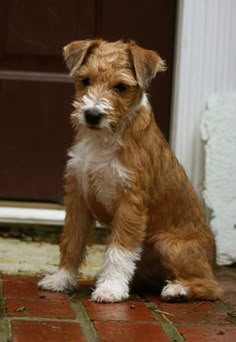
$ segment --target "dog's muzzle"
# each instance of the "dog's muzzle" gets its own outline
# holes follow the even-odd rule
[[[99,125],[102,119],[103,115],[103,113],[96,109],[87,109],[84,114],[85,115],[85,119],[86,123],[90,126],[95,127]]]

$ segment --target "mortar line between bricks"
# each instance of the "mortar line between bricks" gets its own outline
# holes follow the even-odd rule
[[[234,308],[219,301],[216,301],[212,303],[213,306],[221,311],[225,313],[225,315],[226,315],[224,319],[226,322],[230,322],[232,326],[236,326],[236,321],[232,321],[230,320],[230,316],[228,316],[228,312],[229,313],[233,311],[235,311]]]
[[[89,342],[99,342],[100,340],[99,336],[91,320],[90,319],[86,310],[78,298],[72,298],[69,302],[72,309],[76,316],[76,321],[80,323],[80,325],[82,332],[84,336],[87,340]]]
[[[155,309],[159,309],[157,305],[151,302],[145,302],[146,307],[149,309],[155,318],[161,325],[166,335],[171,342],[183,342],[185,341],[182,336],[173,322],[168,319],[165,315],[159,312],[156,312]]]
[[[4,317],[5,315],[5,298],[3,296],[3,283],[1,275],[0,276],[0,318]]]
[[[218,300],[210,303],[216,308],[221,310],[222,311],[227,312],[234,311],[234,308],[229,305],[227,305],[222,302]]]
[[[3,296],[3,287],[2,278],[0,274],[0,321],[1,341],[6,342],[10,341],[12,340],[11,325],[10,321],[7,319],[5,307],[5,299]]]
[[[78,323],[78,318],[72,319],[47,317],[35,316],[29,316],[25,315],[27,316],[12,316],[4,317],[3,320],[19,320],[38,321],[48,321],[48,322],[52,321],[56,321],[61,322],[61,321],[66,322],[71,322]],[[120,320],[118,319],[114,320],[114,319],[109,320],[109,319],[104,320],[107,322],[111,322],[111,323],[115,321],[118,322],[122,322],[127,323],[125,322],[131,323],[129,322],[135,323],[139,323],[155,325],[160,322],[155,321],[135,320],[127,320],[125,321],[121,319]],[[99,319],[95,321],[105,321],[100,319]],[[82,304],[83,311],[84,310],[86,311],[83,306]],[[92,322],[91,319],[88,320]],[[87,316],[87,311],[86,314]]]

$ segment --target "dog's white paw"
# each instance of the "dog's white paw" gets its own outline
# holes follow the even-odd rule
[[[165,301],[179,301],[186,300],[188,296],[188,288],[184,286],[180,283],[173,283],[169,282],[163,289],[161,293],[161,299]]]
[[[59,269],[55,274],[45,276],[42,280],[39,281],[38,286],[40,288],[44,290],[56,291],[75,290],[78,286],[77,280],[76,276],[63,269]]]
[[[106,302],[108,303],[119,302],[128,298],[129,296],[129,289],[127,285],[122,286],[119,282],[115,281],[109,281],[111,282],[106,282],[103,284],[99,284],[95,290],[93,292],[91,298],[93,301],[100,302]]]

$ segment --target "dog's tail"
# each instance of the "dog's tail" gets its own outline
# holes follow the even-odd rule
[[[189,288],[189,296],[187,297],[191,300],[192,299],[215,300],[219,299],[223,295],[223,291],[218,283],[218,282],[213,279],[193,279],[195,280],[187,281],[183,281],[183,284]]]

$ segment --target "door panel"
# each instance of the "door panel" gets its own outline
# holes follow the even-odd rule
[[[0,181],[1,197],[7,199],[11,198],[16,199],[30,199],[59,201],[57,200],[63,197],[62,188],[63,171],[66,159],[66,150],[72,138],[72,132],[70,127],[68,114],[71,110],[70,104],[73,91],[73,87],[72,83],[56,82],[47,81],[46,84],[40,80],[0,80],[1,107],[4,112],[4,128],[7,128],[7,134],[1,134],[0,141],[2,147],[1,154],[1,174]]]
[[[154,79],[150,90],[151,98],[150,98],[154,111],[157,122],[161,128],[167,139],[169,134],[171,94],[171,90],[173,66],[174,42],[175,19],[176,7],[175,1],[171,0],[161,1],[160,0],[146,1],[141,5],[137,5],[137,0],[121,1],[117,1],[103,0],[100,11],[98,30],[100,35],[109,40],[114,40],[122,38],[135,40],[144,47],[157,51],[160,55],[166,61],[168,68],[165,73],[161,73]]]
[[[61,55],[63,46],[73,40],[100,37],[110,40],[132,38],[144,46],[158,51],[163,58],[167,60],[168,71],[159,76],[153,83],[152,90],[152,101],[155,111],[157,120],[164,134],[168,137],[169,127],[172,67],[173,59],[175,12],[176,2],[172,0],[146,0],[145,4],[140,4],[135,0],[126,1],[94,0],[33,0],[0,0],[0,165],[0,199],[13,200],[25,200],[61,202],[63,198],[63,172],[66,160],[66,151],[71,143],[73,133],[70,124],[69,115],[72,109],[71,105],[74,89]]]
[[[11,54],[36,55],[50,56],[61,55],[61,50],[63,45],[74,37],[75,38],[94,35],[94,0],[88,0],[84,1],[69,0],[65,1],[51,0],[44,1],[40,0],[10,0],[8,8],[8,37],[7,41],[6,52]]]

